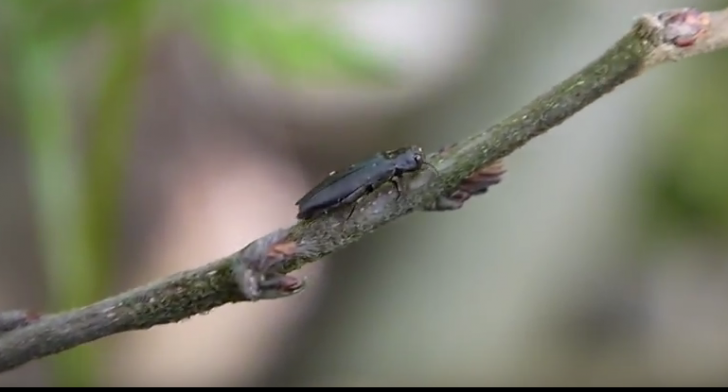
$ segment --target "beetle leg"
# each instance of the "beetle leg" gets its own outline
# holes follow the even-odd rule
[[[366,194],[371,191],[373,187],[369,186],[362,186],[356,190],[346,197],[339,201],[338,205],[345,205],[352,204],[351,210],[349,212],[345,220],[345,221],[349,219],[353,214],[357,206],[359,199]]]
[[[358,202],[354,202],[353,201],[352,206],[349,212],[349,213],[346,218],[345,221],[348,221],[349,219],[353,214],[357,207]]]
[[[392,183],[397,194],[395,200],[397,200],[400,198],[402,191],[400,182],[398,177],[393,177],[388,181]]]

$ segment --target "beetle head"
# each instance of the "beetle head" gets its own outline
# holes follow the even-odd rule
[[[423,164],[424,160],[424,155],[420,147],[412,146],[414,147],[405,148],[401,149],[395,158],[396,162],[396,166],[401,170],[407,172],[411,171],[415,171],[421,168]]]

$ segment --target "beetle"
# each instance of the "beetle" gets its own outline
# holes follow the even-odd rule
[[[345,170],[332,172],[320,183],[303,196],[296,204],[299,208],[297,219],[309,219],[344,205],[354,204],[346,219],[348,220],[354,212],[357,201],[362,197],[372,192],[385,183],[390,182],[394,185],[398,199],[401,193],[398,180],[406,173],[418,171],[424,165],[430,166],[424,159],[424,155],[421,148],[417,146],[410,146],[382,152],[365,161],[350,166]]]

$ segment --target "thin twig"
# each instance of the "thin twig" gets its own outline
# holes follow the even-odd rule
[[[499,182],[502,174],[500,160],[537,136],[558,125],[577,112],[623,83],[660,64],[718,50],[728,46],[728,9],[705,14],[688,8],[641,16],[627,33],[599,58],[574,75],[501,122],[461,142],[427,156],[438,172],[424,170],[405,181],[403,194],[398,199],[390,187],[385,187],[364,198],[350,219],[344,219],[348,211],[325,215],[264,236],[234,254],[193,270],[185,271],[82,308],[18,322],[15,317],[24,313],[5,312],[9,321],[0,332],[0,371],[6,371],[38,358],[54,354],[113,334],[175,322],[200,314],[227,303],[284,297],[301,291],[305,283],[285,274],[342,248],[387,223],[415,211],[446,211],[460,208],[469,197],[487,192],[488,187]]]

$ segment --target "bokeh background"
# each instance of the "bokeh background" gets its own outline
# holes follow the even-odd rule
[[[295,200],[330,171],[370,156],[375,151],[414,143],[433,151],[498,121],[595,58],[624,33],[639,14],[687,5],[712,10],[728,6],[726,1],[652,0],[441,0],[235,1],[213,0],[1,0],[0,13],[0,308],[56,311],[85,304],[230,253],[272,230],[295,223]],[[184,322],[111,337],[0,375],[0,386],[440,386],[631,385],[642,386],[725,385],[728,381],[728,118],[728,51],[658,68],[625,85],[506,159],[505,181],[455,213],[414,214],[385,227],[356,244],[298,272],[309,277],[309,289],[290,299],[226,306]]]

